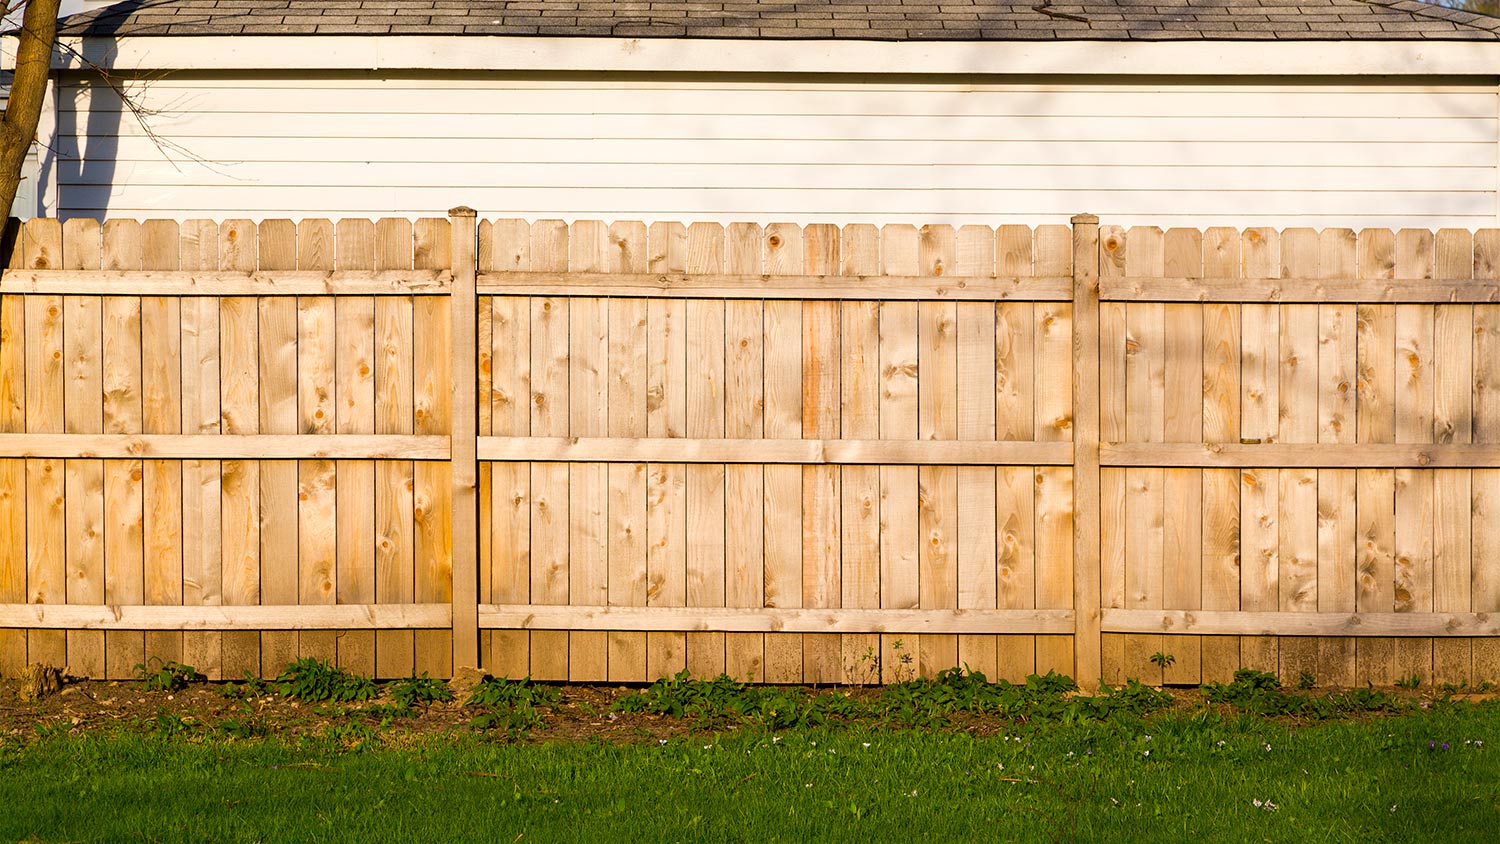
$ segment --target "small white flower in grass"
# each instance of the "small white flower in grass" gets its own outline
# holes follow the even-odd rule
[[[805,788],[810,788],[814,785],[810,782],[805,784]]]
[[[703,748],[705,750],[710,750],[712,747],[712,745],[704,745]]]
[[[665,739],[659,739],[659,745],[665,745],[669,742]]]
[[[1219,740],[1216,742],[1216,746],[1220,747],[1224,747],[1227,743],[1223,740]]]
[[[872,745],[871,744],[870,742],[863,742],[862,745],[864,748],[868,748]]]
[[[782,740],[780,736],[773,736],[773,744],[778,743]]]
[[[1396,812],[1397,808],[1397,804],[1392,804],[1390,807],[1389,812],[1392,813]]]
[[[912,790],[908,796],[912,797],[916,797],[918,794],[918,790],[914,789],[915,790]]]
[[[1151,752],[1148,748],[1147,750],[1143,751],[1143,756],[1148,757],[1150,756]]]

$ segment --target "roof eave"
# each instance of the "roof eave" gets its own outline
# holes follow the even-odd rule
[[[1292,41],[904,41],[668,39],[482,36],[401,36],[238,35],[232,36],[138,36],[121,38],[65,37],[53,63],[56,69],[87,69],[90,65],[115,70],[413,70],[588,72],[939,74],[996,75],[1494,76],[1500,72],[1500,41],[1388,40]],[[14,40],[0,37],[0,66],[13,67]]]

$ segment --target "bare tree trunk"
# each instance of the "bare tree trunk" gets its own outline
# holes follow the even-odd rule
[[[21,30],[16,34],[18,41],[16,65],[10,96],[0,128],[0,208],[8,215],[15,198],[26,156],[35,137],[45,96],[55,40],[60,0],[30,0],[26,6]]]

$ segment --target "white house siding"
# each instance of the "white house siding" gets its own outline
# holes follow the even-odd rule
[[[130,86],[146,127],[110,91],[68,75],[58,107],[58,215],[63,216],[273,217],[422,216],[466,203],[488,216],[714,221],[1039,223],[1089,211],[1121,224],[1479,227],[1496,224],[1500,102],[1494,85],[1174,84],[969,84],[875,81],[577,79],[565,81],[466,76],[376,78],[178,74]]]

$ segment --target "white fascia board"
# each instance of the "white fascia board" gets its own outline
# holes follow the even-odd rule
[[[144,36],[119,39],[67,38],[55,61],[56,69],[84,69],[90,64],[114,70],[391,70],[615,72],[1071,75],[1356,76],[1494,76],[1500,72],[1500,42],[1446,41],[1162,41],[892,42],[831,40],[630,39],[481,36],[237,36]],[[14,42],[6,37],[0,51],[4,67],[14,66]]]

